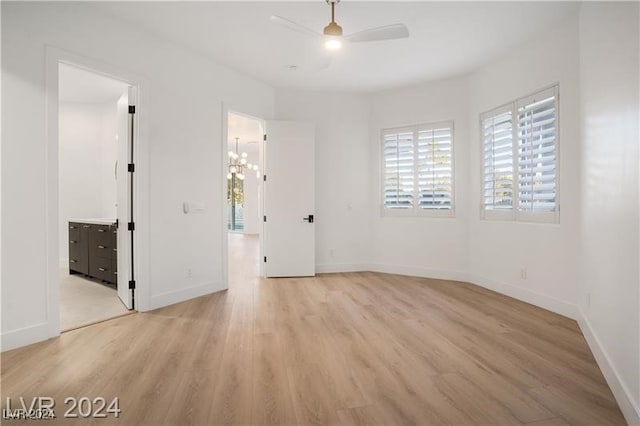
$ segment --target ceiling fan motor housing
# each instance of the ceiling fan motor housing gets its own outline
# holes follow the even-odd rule
[[[330,22],[324,29],[324,35],[329,36],[341,36],[343,35],[343,31],[341,26],[334,22]]]

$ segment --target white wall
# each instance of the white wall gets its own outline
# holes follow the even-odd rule
[[[539,35],[535,40],[517,48],[473,73],[469,76],[469,113],[471,149],[470,165],[469,272],[471,281],[577,319],[577,272],[579,188],[579,171],[578,72],[578,18],[574,16]],[[480,220],[481,161],[480,156],[479,114],[554,84],[559,83],[560,96],[559,125],[559,162],[558,194],[560,207],[560,224],[534,224]],[[526,268],[526,279],[520,279],[521,268]]]
[[[372,96],[372,106],[370,147],[371,151],[369,167],[372,171],[370,181],[371,201],[369,209],[372,215],[372,270],[449,279],[466,280],[468,253],[467,242],[469,158],[468,111],[468,86],[466,78],[455,78],[417,86],[378,93]],[[454,193],[455,218],[397,217],[381,217],[381,182],[380,133],[381,129],[424,123],[454,120]]]
[[[104,15],[94,3],[2,3],[2,103],[13,107],[2,109],[2,215],[5,225],[2,237],[2,349],[8,349],[58,334],[56,314],[47,306],[47,231],[46,227],[47,189],[47,144],[45,46],[53,46],[143,77],[144,83],[138,114],[140,127],[148,149],[148,158],[139,161],[139,176],[148,176],[148,186],[138,194],[147,206],[149,217],[140,217],[138,235],[148,235],[148,241],[138,241],[147,254],[137,262],[143,270],[138,275],[140,309],[151,309],[223,288],[223,221],[222,143],[222,105],[260,117],[272,118],[274,89],[221,66],[196,53]],[[204,203],[204,214],[182,214],[182,201]],[[187,278],[186,269],[192,269],[193,278]]]
[[[584,317],[583,330],[630,424],[640,424],[640,347],[639,301],[640,293],[638,230],[639,211],[638,207],[639,83],[638,3],[584,3],[580,11],[580,73],[582,152],[581,160],[582,176],[579,189],[581,194],[580,249],[580,304]]]
[[[117,158],[116,130],[116,113],[117,99],[103,103],[89,103],[67,102],[60,104],[59,147],[59,240],[61,266],[68,266],[68,223],[69,219],[88,218],[116,218],[117,189],[114,171],[114,165]]]
[[[304,121],[316,123],[316,178],[316,213],[316,272],[356,271],[366,269],[370,256],[370,238],[371,228],[370,219],[369,183],[371,179],[371,171],[369,165],[369,129],[370,107],[368,99],[364,96],[292,90],[278,90],[276,94],[276,116],[278,120]]]

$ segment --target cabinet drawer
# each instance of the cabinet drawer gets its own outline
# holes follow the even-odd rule
[[[74,256],[70,255],[69,262],[69,270],[87,275],[89,271],[88,270],[88,266],[87,259],[80,256]]]
[[[94,258],[91,258],[90,269],[90,275],[96,278],[106,281],[111,281],[112,279],[111,260],[98,257]]]
[[[101,244],[94,244],[89,247],[89,256],[91,260],[95,257],[107,259],[107,260],[111,260],[112,256],[113,249],[111,245]]]
[[[79,241],[80,239],[80,234],[81,224],[77,223],[71,223],[70,221],[69,226],[69,240]]]
[[[93,245],[106,245],[104,246],[110,245],[112,236],[108,225],[92,225],[92,228],[90,228],[90,244]]]

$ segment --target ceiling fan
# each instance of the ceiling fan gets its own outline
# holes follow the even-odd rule
[[[295,31],[317,38],[324,38],[324,42],[326,49],[335,50],[340,48],[344,42],[352,42],[354,43],[397,39],[409,37],[409,32],[405,24],[396,24],[372,28],[343,36],[343,28],[335,22],[335,6],[341,0],[325,0],[331,6],[331,22],[324,28],[323,33],[319,33],[302,25],[280,16],[274,15],[270,17],[273,22]]]

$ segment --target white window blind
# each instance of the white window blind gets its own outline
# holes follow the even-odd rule
[[[528,221],[554,222],[558,220],[557,179],[558,135],[558,87],[554,86],[530,96],[519,99],[507,105],[482,114],[480,119],[482,150],[482,209],[484,218],[513,219]]]
[[[450,209],[452,205],[452,136],[450,126],[418,131],[417,147],[418,151],[418,205],[420,209]]]
[[[483,136],[483,202],[485,210],[510,210],[513,206],[513,177],[514,169],[512,112],[510,108],[501,108],[485,114],[481,120]]]
[[[421,125],[404,128],[383,130],[382,134],[383,180],[383,211],[398,214],[428,214],[452,216],[453,206],[453,122]]]
[[[414,157],[413,132],[399,132],[399,133],[384,134],[384,207],[390,209],[409,209],[413,208],[414,193]]]
[[[519,210],[530,212],[553,212],[556,207],[556,96],[554,88],[517,102],[518,124],[518,190]]]

